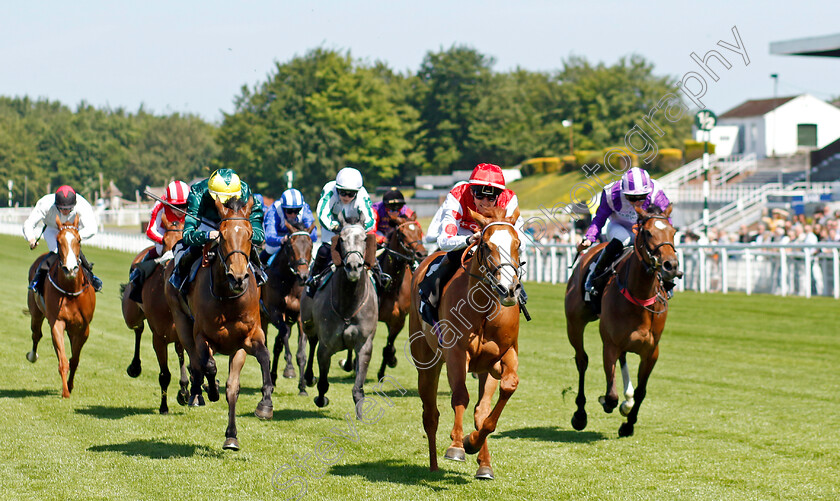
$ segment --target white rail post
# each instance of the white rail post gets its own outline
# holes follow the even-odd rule
[[[543,280],[542,272],[543,274],[542,261],[542,255],[541,250],[537,247],[535,247],[535,272],[536,282],[541,283]]]
[[[702,248],[698,248],[699,279],[699,290],[702,294],[707,292],[706,279],[706,255],[705,248],[700,247]]]
[[[558,280],[557,276],[558,264],[558,258],[556,250],[556,247],[551,247],[550,253],[551,269],[550,273],[551,273],[551,284],[557,284]]]
[[[811,298],[812,275],[811,264],[812,258],[811,254],[808,249],[804,249],[805,280],[805,298]]]
[[[746,265],[746,269],[745,273],[746,277],[746,295],[751,295],[752,291],[752,275],[751,271],[752,263],[752,254],[750,250],[746,249],[744,254]]]
[[[684,252],[682,249],[677,249],[677,253],[679,262],[683,267],[685,263],[685,259]],[[677,289],[680,293],[685,291],[685,269],[683,268],[684,277],[677,285]]]
[[[782,248],[780,250],[780,288],[781,296],[783,297],[787,296],[788,290],[787,271],[787,256],[786,249]]]
[[[833,294],[835,299],[840,299],[840,249],[834,248],[832,249],[833,265]]]
[[[572,253],[572,247],[566,247],[566,256],[567,264],[565,264],[566,270],[566,283],[568,283],[574,270],[571,266],[573,262],[574,257]]]
[[[728,294],[728,285],[727,281],[728,277],[727,269],[728,265],[728,250],[725,246],[721,246],[721,290],[723,294]]]

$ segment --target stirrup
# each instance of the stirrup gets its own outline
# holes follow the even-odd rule
[[[93,288],[95,292],[101,292],[101,291],[103,284],[101,280],[95,275],[91,272],[89,272],[89,279]]]

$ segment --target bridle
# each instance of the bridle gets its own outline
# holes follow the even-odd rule
[[[398,230],[405,225],[414,224],[418,224],[417,222],[412,220],[413,221],[407,221],[396,226],[394,230],[396,234],[394,238],[399,244],[406,254],[394,250],[389,247],[385,247],[385,251],[390,255],[394,256],[400,261],[410,264],[413,271],[419,263],[417,258],[410,255],[413,252],[417,252],[416,244],[421,243],[422,246],[422,239],[410,241],[404,239],[404,234]],[[421,232],[421,239],[422,237],[422,230]]]
[[[288,239],[284,247],[284,251],[288,258],[288,264],[289,270],[300,279],[299,268],[301,266],[306,266],[309,264],[307,260],[302,258],[301,259],[293,260],[294,254],[293,256],[292,241],[293,237],[300,236],[304,236],[307,238],[311,238],[309,233],[305,231],[297,231],[288,235]]]
[[[461,265],[468,275],[487,285],[492,287],[501,294],[505,292],[499,289],[499,284],[495,277],[496,273],[506,266],[512,268],[513,274],[517,279],[521,279],[521,266],[516,266],[510,262],[506,262],[498,264],[492,264],[488,256],[485,260],[482,249],[490,249],[484,239],[484,235],[488,228],[495,225],[508,226],[516,230],[514,225],[505,221],[495,221],[488,224],[482,228],[479,239],[468,246],[462,255],[461,260]],[[476,257],[480,262],[485,262],[490,269],[483,275],[476,275],[470,272],[466,266],[465,260],[471,248],[475,248]]]
[[[58,285],[53,278],[51,273],[46,273],[48,280],[57,291],[66,296],[73,297],[81,295],[90,285],[86,278],[87,278],[82,270],[83,280],[85,283],[84,287],[77,291],[71,292],[65,290]],[[64,231],[65,229],[76,231],[76,239],[80,241],[78,233],[79,228],[75,225],[62,225],[58,232]],[[61,254],[58,253],[59,258],[58,263],[61,267],[65,267]]]
[[[637,237],[634,244],[634,251],[642,262],[645,269],[646,273],[651,274],[658,272],[661,268],[663,263],[661,259],[660,249],[664,246],[670,246],[675,249],[673,241],[662,242],[651,249],[648,245],[646,234],[644,230],[644,225],[650,220],[663,220],[668,222],[668,217],[660,215],[649,215],[640,220],[637,224],[639,228]]]
[[[222,257],[221,261],[224,268],[225,274],[231,273],[227,262],[232,255],[241,254],[246,257],[246,261],[250,261],[250,256],[246,252],[236,249],[229,252]],[[245,217],[232,217],[228,218],[224,218],[220,220],[220,227],[222,222],[229,221],[248,221],[250,226],[250,219]],[[221,251],[222,248],[221,244],[224,238],[220,231],[219,236],[219,244],[218,246]],[[252,233],[254,231],[251,229]]]

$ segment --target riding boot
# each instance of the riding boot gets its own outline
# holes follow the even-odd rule
[[[155,269],[157,265],[157,262],[153,260],[144,260],[136,264],[135,267],[131,272],[129,278],[132,285],[131,291],[128,298],[138,303],[142,303],[142,291],[143,285],[148,277]]]
[[[42,259],[29,286],[29,289],[39,294],[43,295],[43,286],[44,280],[52,264],[59,257],[55,252],[50,252]]]
[[[371,269],[379,292],[386,290],[390,286],[392,277],[383,271],[377,260],[374,265]]]
[[[438,308],[443,287],[456,271],[460,263],[460,259],[465,249],[460,249],[446,254],[436,269],[426,276],[421,282],[419,286],[419,295],[420,299],[419,312],[423,320],[427,323],[432,326],[439,320]]]
[[[261,252],[260,250],[259,257],[260,261],[263,265],[267,265],[269,260],[271,256],[264,248]]]
[[[181,253],[176,256],[176,261],[169,282],[172,286],[181,291],[185,283],[196,257],[200,255],[201,251],[201,247],[193,247],[187,246]]]
[[[367,268],[372,271],[377,288],[379,292],[383,291],[388,288],[391,282],[391,276],[383,272],[376,257],[376,250],[377,248],[375,235],[369,232],[366,236],[364,261]]]
[[[312,264],[309,277],[306,282],[306,293],[309,297],[313,297],[315,292],[318,288],[324,272],[329,269],[329,262],[331,259],[331,247],[329,243],[323,242],[317,252]]]
[[[588,276],[584,288],[585,292],[589,293],[590,297],[595,296],[604,284],[605,279],[608,275],[604,273],[608,266],[619,256],[623,249],[623,245],[621,241],[614,238],[608,244],[600,254],[594,268]]]
[[[252,246],[250,258],[250,263],[253,270],[256,281],[256,285],[259,287],[263,285],[267,280],[267,276],[264,270],[261,262],[260,255],[255,247]]]
[[[100,292],[102,288],[102,281],[92,272],[93,264],[88,261],[83,253],[80,250],[80,261],[86,275],[95,291],[96,292]]]

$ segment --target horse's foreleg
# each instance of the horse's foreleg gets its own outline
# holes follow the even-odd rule
[[[485,420],[490,415],[492,404],[492,399],[498,386],[498,381],[487,373],[483,373],[478,375],[479,381],[479,400],[476,405],[474,414],[475,430],[480,430]],[[492,469],[490,461],[491,459],[487,440],[485,440],[478,453],[477,460],[480,467],[484,467],[479,478],[488,479],[493,479]]]
[[[273,418],[273,410],[272,395],[274,388],[271,377],[270,370],[270,356],[267,348],[263,341],[259,341],[253,344],[252,353],[255,357],[260,365],[262,377],[262,398],[256,407],[255,414],[258,418],[269,420]]]
[[[217,369],[215,361],[210,351],[208,343],[203,333],[199,333],[195,338],[195,345],[198,362],[199,367],[207,381],[207,392],[209,401],[215,401],[219,400],[219,389],[216,379]],[[201,377],[199,383],[201,382]]]
[[[42,326],[45,318],[42,312],[37,306],[32,292],[30,292],[28,300],[30,319],[31,336],[33,344],[32,345],[32,349],[26,356],[28,361],[32,363],[36,362],[38,358],[37,349],[39,343],[43,335],[42,332]]]
[[[479,428],[464,439],[464,447],[466,452],[472,454],[480,450],[484,452],[484,457],[479,457],[479,467],[476,474],[476,478],[485,479],[494,479],[493,471],[490,465],[490,454],[486,442],[489,434],[495,431],[501,414],[507,402],[516,390],[518,386],[518,354],[512,347],[503,356],[501,362],[501,379],[499,383],[499,398],[487,416],[482,420]],[[488,406],[496,387],[495,381],[488,381],[493,378],[488,378],[483,390],[482,399],[487,399]]]
[[[239,450],[240,446],[237,438],[236,419],[236,403],[238,398],[240,387],[240,374],[246,358],[246,353],[244,349],[239,349],[229,357],[229,375],[226,385],[226,399],[228,403],[229,411],[229,416],[228,425],[225,434],[226,438],[223,445],[223,449],[235,450]]]
[[[286,367],[284,368],[283,377],[287,379],[294,379],[296,376],[293,363],[292,365],[292,352],[289,344],[291,335],[291,325],[284,321],[282,324],[285,330],[282,337],[284,353],[284,357],[286,362]]]
[[[300,377],[299,386],[300,396],[306,396],[304,377],[304,373],[306,372],[307,360],[306,348],[308,339],[303,330],[300,321],[297,322],[298,330],[298,347],[296,356],[297,360]],[[310,376],[311,378],[311,371]]]
[[[615,383],[615,367],[619,354],[619,350],[613,345],[609,343],[604,338],[603,353],[603,359],[606,382],[606,390],[605,395],[599,397],[599,401],[606,413],[611,413],[618,404],[618,395]]]
[[[178,340],[174,344],[177,357],[179,362],[180,376],[179,384],[180,388],[177,397],[178,404],[183,406],[188,403],[189,396],[188,383],[189,385],[188,369],[185,363],[184,353],[184,349]]]
[[[587,422],[587,415],[585,409],[586,400],[585,393],[585,374],[588,367],[588,356],[585,351],[583,335],[585,327],[585,323],[581,325],[571,319],[567,319],[567,332],[568,338],[575,352],[575,362],[579,377],[578,390],[575,401],[577,409],[573,416],[571,423],[574,429],[580,431],[586,428]]]
[[[369,336],[356,344],[357,359],[357,371],[355,379],[355,383],[352,389],[352,394],[354,402],[356,406],[356,412],[357,418],[361,420],[363,418],[360,406],[357,405],[365,397],[363,388],[368,370],[372,353],[373,337],[374,332],[371,332]],[[374,331],[376,326],[374,324]]]
[[[385,371],[386,365],[394,369],[397,365],[397,361],[395,345],[395,340],[397,336],[402,329],[405,323],[405,317],[397,318],[393,324],[389,323],[388,325],[389,333],[386,345],[383,349],[383,358],[382,363],[377,375],[378,379],[381,380],[385,375]]]
[[[319,379],[317,385],[319,395],[314,400],[317,407],[324,407],[329,404],[329,400],[325,395],[327,392],[329,387],[328,376],[331,357],[327,349],[323,344],[319,344],[317,352],[319,367]]]
[[[450,350],[447,354],[446,360],[447,374],[452,394],[451,399],[451,406],[455,413],[453,427],[450,436],[452,442],[449,448],[464,449],[463,437],[463,418],[465,410],[469,403],[469,394],[465,384],[467,364],[465,352],[458,350]]]
[[[621,371],[623,383],[624,383],[624,395],[625,399],[621,404],[619,408],[620,411],[623,416],[627,416],[629,412],[634,404],[634,388],[630,376],[629,370],[626,359],[626,352],[622,352],[619,358],[619,363]]]
[[[66,356],[64,342],[64,333],[65,325],[64,321],[56,320],[51,327],[51,331],[54,349],[58,360],[58,369],[62,382],[62,398],[69,398],[70,396],[67,379],[69,368],[69,364]]]
[[[82,328],[75,329],[74,332],[70,333],[71,353],[71,357],[69,361],[69,375],[67,383],[68,391],[72,392],[74,385],[74,379],[79,363],[81,351],[89,336],[89,323]]]
[[[276,382],[278,374],[277,370],[278,364],[283,347],[281,336],[282,336],[282,328],[277,326],[278,333],[275,339],[275,343],[273,347],[271,365],[270,370],[270,374],[272,379],[272,383],[276,385]],[[283,325],[283,321],[279,321],[276,325]],[[263,330],[267,334],[267,330]]]
[[[159,410],[160,414],[168,414],[167,396],[167,392],[171,379],[171,373],[168,367],[167,341],[161,336],[153,333],[152,342],[159,366],[159,380],[161,400]]]
[[[620,426],[619,431],[619,436],[624,437],[631,436],[634,430],[634,426],[637,420],[637,416],[641,405],[646,395],[646,388],[649,377],[658,359],[658,346],[656,346],[648,357],[642,356],[639,367],[639,373],[638,386],[635,391],[635,402],[627,417],[627,421]]]
[[[436,444],[436,435],[440,415],[437,405],[437,396],[440,372],[443,365],[439,357],[433,365],[425,363],[436,359],[436,353],[432,351],[422,335],[418,338],[414,335],[409,341],[412,361],[418,371],[418,392],[423,405],[422,417],[424,429],[427,436],[429,449],[430,471],[438,471]],[[456,456],[449,458],[464,461],[463,449],[447,450],[447,457],[451,452]]]

